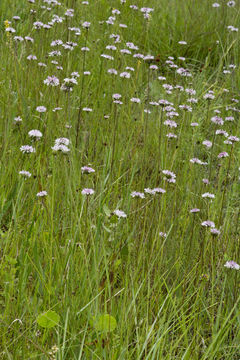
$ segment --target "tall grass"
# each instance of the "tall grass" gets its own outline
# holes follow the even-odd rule
[[[55,1],[4,1],[0,3],[1,32],[0,37],[1,82],[0,133],[0,225],[0,359],[119,359],[237,360],[240,356],[239,274],[237,269],[226,268],[227,261],[240,262],[239,187],[240,176],[239,125],[239,38],[237,30],[240,10],[238,1],[232,8],[223,0],[214,8],[211,1],[184,0],[137,1],[138,11],[131,8],[132,2],[90,0],[88,5],[81,1],[64,0],[57,6]],[[60,316],[59,322],[50,328],[42,326],[38,317],[51,310]],[[51,149],[58,138],[63,138],[69,151]],[[51,42],[57,40],[76,43],[71,51]],[[44,85],[44,80],[53,75],[59,79],[59,86]],[[36,128],[44,135],[38,140],[31,139],[27,132]],[[28,154],[19,150],[22,145],[32,145],[36,151]],[[154,9],[147,17],[140,9],[147,6]],[[30,36],[33,40],[17,41],[14,36]],[[88,174],[81,168],[87,165],[96,171]],[[177,73],[178,68],[187,69],[187,77]],[[94,194],[84,196],[84,189],[94,189]],[[22,170],[31,172],[30,178],[18,173]],[[53,15],[62,16],[62,22],[55,22]],[[67,83],[66,78],[76,79],[77,84]],[[51,51],[61,51],[61,56],[52,56]],[[215,222],[213,227],[204,226],[206,221]],[[28,55],[35,55],[38,60],[27,60]],[[46,112],[37,112],[39,106],[45,106]],[[211,148],[202,143],[207,140],[211,142]],[[115,69],[116,75],[108,73],[108,69]],[[142,53],[146,59],[132,55]],[[36,195],[46,190],[47,196]],[[111,61],[102,54],[113,56]],[[49,30],[42,26],[50,23]],[[15,121],[19,115],[23,121]]]

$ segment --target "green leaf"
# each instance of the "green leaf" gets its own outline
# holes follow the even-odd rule
[[[115,318],[112,316],[108,314],[103,314],[105,315],[100,315],[94,322],[94,326],[97,331],[104,332],[109,332],[114,331],[117,326],[117,322]]]
[[[50,310],[38,316],[37,321],[38,325],[44,328],[51,328],[55,326],[59,323],[60,317],[55,311],[52,311]]]
[[[111,212],[107,205],[105,203],[103,206],[103,210],[106,216],[110,217],[111,216]]]

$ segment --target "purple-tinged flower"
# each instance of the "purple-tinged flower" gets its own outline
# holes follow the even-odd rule
[[[187,45],[187,42],[185,41],[179,41],[178,44],[183,45]]]
[[[138,98],[131,98],[130,101],[134,103],[139,103],[142,101]]]
[[[48,85],[47,86],[51,85],[52,86],[58,86],[60,82],[59,83],[59,79],[55,76],[54,75],[52,76],[48,76],[47,79],[44,80],[44,84]]]
[[[207,178],[203,178],[202,181],[205,185],[209,185],[210,183],[208,179]]]
[[[201,209],[195,208],[194,208],[190,210],[190,213],[198,213],[200,210]]]
[[[225,117],[225,121],[232,121],[230,122],[234,121],[234,117],[232,116],[227,116],[229,117]]]
[[[46,112],[46,110],[47,110],[45,106],[38,106],[36,109],[37,112],[42,113]]]
[[[235,1],[231,0],[232,1],[228,1],[227,6],[230,7],[234,7],[236,3]]]
[[[60,145],[58,144],[62,144],[68,146],[70,142],[71,141],[67,138],[61,137],[63,138],[58,138],[55,140],[55,144]]]
[[[17,41],[21,42],[25,39],[23,37],[19,36],[14,36],[14,40]]]
[[[220,230],[219,230],[215,228],[211,228],[210,232],[212,233],[210,234],[217,236],[221,234]]]
[[[215,195],[211,193],[207,193],[209,192],[202,194],[202,198],[207,198],[214,199],[215,197]]]
[[[87,173],[88,174],[93,173],[96,171],[94,169],[88,166],[85,166],[81,167],[82,174],[83,173]]]
[[[32,130],[28,132],[28,135],[32,138],[36,140],[38,140],[43,136],[41,132],[38,130]]]
[[[207,100],[212,100],[216,97],[211,93],[209,92],[207,93],[202,97]]]
[[[167,237],[167,234],[164,232],[159,232],[159,236],[165,238]]]
[[[23,153],[35,153],[36,151],[36,149],[30,145],[24,145],[20,147],[20,151]]]
[[[115,94],[113,94],[112,97],[114,100],[118,100],[123,96],[117,93]]]
[[[110,68],[112,69],[108,69],[108,73],[112,75],[117,75],[118,73],[116,69]]]
[[[164,121],[164,125],[169,126],[171,128],[177,128],[178,125],[177,124],[175,121],[168,119]]]
[[[86,29],[90,29],[89,28],[91,24],[92,23],[86,21],[82,23],[82,27]]]
[[[89,188],[84,188],[81,193],[83,194],[81,195],[93,195],[95,191],[93,189]]]
[[[156,192],[152,189],[148,188],[146,188],[144,189],[145,193],[152,195],[155,195]]]
[[[235,261],[231,260],[232,261],[227,261],[224,266],[225,267],[238,270],[240,269],[240,265],[238,265]]]
[[[217,129],[215,133],[217,135],[222,135],[226,137],[228,137],[228,133],[224,130],[220,129]]]
[[[26,178],[30,178],[31,177],[31,173],[27,171],[23,170],[18,172],[20,173],[19,174]]]
[[[158,188],[154,188],[152,191],[156,194],[157,193],[162,194],[166,193],[166,190],[162,188],[156,187]]]
[[[199,125],[199,123],[194,122],[190,124],[192,127],[198,127]]]
[[[225,158],[229,156],[230,155],[226,152],[222,152],[218,154],[218,158]]]
[[[205,220],[207,221],[203,221],[201,224],[202,226],[207,227],[215,228],[215,223],[209,220]]]
[[[117,209],[113,211],[113,215],[114,214],[119,218],[126,218],[127,216],[125,212],[118,209]]]
[[[121,74],[120,72],[120,77],[124,78],[128,78],[127,79],[131,77],[131,74],[128,72],[122,72]]]
[[[212,142],[208,140],[205,140],[201,143],[204,145],[208,148],[211,148],[212,146]]]
[[[211,121],[217,125],[223,125],[224,123],[223,119],[222,118],[218,116],[215,116],[211,118]]]
[[[18,116],[14,118],[14,122],[17,123],[21,123],[22,122],[22,118],[19,116]]]
[[[177,138],[177,135],[173,133],[169,133],[165,135],[167,136],[166,137],[170,138],[168,139]]]
[[[31,54],[31,56],[30,54],[27,58],[27,60],[31,61],[29,60],[37,60],[37,57],[36,56]]]
[[[65,154],[69,152],[70,150],[66,145],[62,144],[56,144],[52,147],[51,148],[54,152],[58,152],[59,151]]]
[[[232,136],[232,135],[228,137],[228,140],[232,142],[239,142],[240,140],[238,137],[234,136]]]
[[[37,193],[36,196],[39,197],[43,197],[47,196],[47,191],[41,191]]]
[[[213,2],[212,7],[216,8],[220,7],[220,4],[218,3],[214,3]]]
[[[130,197],[134,197],[132,198],[137,197],[142,199],[146,198],[145,197],[144,193],[139,192],[135,191],[133,191],[130,195],[132,196]]]
[[[199,159],[197,158],[194,158],[190,159],[191,164],[192,163],[196,163],[202,165],[207,165],[207,162],[203,162]]]

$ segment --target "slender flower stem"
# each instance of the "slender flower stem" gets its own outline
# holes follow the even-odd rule
[[[228,184],[228,178],[230,170],[231,161],[233,150],[233,145],[232,143],[231,150],[229,158],[227,171],[225,183],[224,190],[222,196],[221,208],[219,217],[219,221],[218,222],[220,226],[222,220],[223,208],[225,197],[226,191]]]
[[[82,73],[82,78],[80,94],[79,108],[78,115],[78,119],[76,129],[76,147],[78,147],[79,132],[80,128],[81,120],[82,95],[83,95],[84,83],[85,76],[84,75],[85,66],[86,58],[86,53],[84,50],[83,55]],[[86,47],[87,43],[88,34],[88,30],[87,30],[85,39],[85,43],[84,47]]]

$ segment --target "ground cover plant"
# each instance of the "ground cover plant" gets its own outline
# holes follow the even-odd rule
[[[240,52],[239,39],[240,1],[178,0],[111,0],[11,0],[1,0],[0,5],[0,56],[1,60],[0,85],[0,293],[0,359],[93,359],[144,360],[157,359],[236,360],[240,358],[240,295],[239,291],[240,235],[239,212],[240,205],[239,88],[240,83],[239,60]]]

